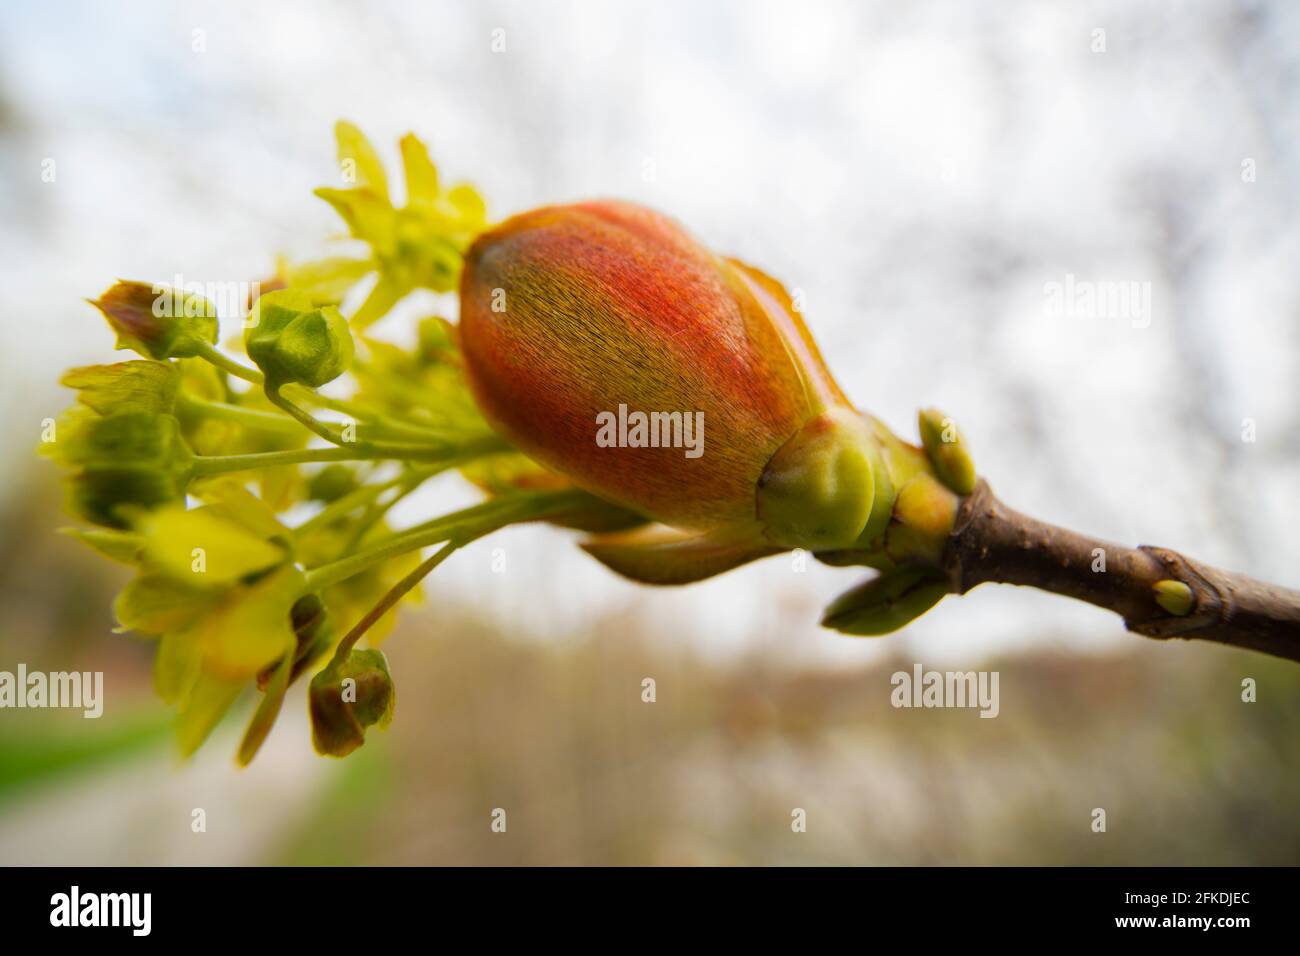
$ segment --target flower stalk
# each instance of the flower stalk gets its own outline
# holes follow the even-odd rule
[[[512,524],[558,517],[568,512],[580,511],[591,502],[590,496],[580,491],[568,491],[522,494],[490,501],[437,518],[403,532],[394,534],[379,545],[307,571],[304,587],[309,591],[321,590],[395,557],[433,545],[454,541],[460,545]]]
[[[443,444],[422,446],[417,445],[399,446],[395,451],[392,445],[360,442],[331,448],[313,448],[217,456],[195,456],[193,470],[194,476],[207,477],[235,472],[298,464],[389,460],[443,462],[450,466],[509,449],[498,438],[492,436],[459,446]]]

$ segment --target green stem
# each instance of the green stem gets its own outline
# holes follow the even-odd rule
[[[370,504],[389,489],[406,484],[412,490],[426,479],[456,466],[458,460],[449,460],[433,466],[419,469],[411,469],[389,480],[360,487],[328,504],[318,513],[307,519],[294,529],[295,535],[302,536],[342,518],[357,508]]]
[[[371,501],[353,527],[341,552],[343,554],[349,553],[358,547],[370,529],[383,519],[392,507],[413,491],[425,479],[421,478],[406,483],[398,488],[398,492],[382,503],[377,499]]]
[[[313,433],[335,445],[350,445],[364,451],[382,452],[384,457],[403,459],[427,455],[427,450],[418,445],[387,442],[346,442],[338,431],[310,414],[279,393],[279,386],[268,385],[261,371],[249,368],[234,360],[206,342],[200,342],[197,346],[197,354],[209,362],[235,376],[251,383],[263,385],[268,399]]]
[[[457,539],[448,542],[390,589],[380,600],[341,640],[332,658],[331,665],[341,663],[360,638],[391,608],[435,568],[471,539],[461,540]]]
[[[205,342],[198,342],[196,347],[198,356],[236,377],[254,384],[261,385],[264,381],[264,377],[259,370],[245,366],[226,355],[214,346]]]
[[[293,464],[369,460],[387,457],[383,455],[361,453],[351,448],[330,447],[302,449],[220,456],[196,456],[194,462],[194,475],[204,477],[232,472]]]
[[[394,454],[390,448],[371,445],[351,445],[340,447],[299,449],[223,456],[195,456],[193,473],[198,478],[238,471],[296,464],[380,460],[419,461],[436,462],[448,468],[507,450],[509,446],[502,446],[498,440],[490,441],[485,440],[454,448],[402,446],[400,454]]]
[[[268,385],[265,389],[266,396],[270,402],[283,410],[299,423],[318,436],[335,445],[360,444],[358,443],[348,443],[336,429],[316,418],[282,395],[279,388]]]
[[[470,540],[511,524],[551,517],[582,504],[589,496],[584,492],[573,490],[532,493],[497,499],[444,516],[393,536],[386,541],[371,548],[308,571],[306,575],[306,592],[315,592],[405,553],[451,540]]]
[[[297,436],[301,433],[296,423],[288,417],[274,412],[196,398],[180,392],[177,397],[177,408],[199,417],[226,421],[261,431]]]
[[[262,431],[298,435],[298,425],[302,424],[322,437],[329,437],[302,418],[306,413],[286,415],[262,409],[249,408],[229,403],[211,401],[180,393],[177,397],[177,407],[197,416],[226,421]],[[346,401],[326,398],[303,386],[292,386],[295,393],[320,406],[348,414],[374,428],[395,435],[400,435],[424,442],[448,441],[448,435],[433,429],[405,423],[388,417],[382,414],[365,411]],[[340,444],[339,440],[330,440],[334,444]]]
[[[510,447],[498,435],[486,434],[475,442],[459,445],[445,439],[431,440],[424,435],[419,443],[393,442],[369,440],[349,442],[337,428],[316,418],[281,394],[278,388],[267,385],[264,391],[271,402],[285,411],[316,435],[336,445],[356,450],[372,457],[383,457],[399,460],[427,459],[430,455],[444,457],[463,447],[491,450],[506,450]]]
[[[345,414],[378,430],[423,441],[445,439],[446,434],[432,428],[399,420],[389,415],[362,408],[352,402],[323,396],[301,385],[287,385],[281,390],[289,400],[302,401]]]
[[[306,394],[311,403],[350,415],[359,422],[365,422],[376,428],[421,441],[446,437],[434,429],[398,420],[382,413],[361,410],[353,403],[322,396],[305,386],[293,384],[285,387],[293,390],[295,394]],[[238,378],[257,385],[265,385],[265,378],[259,370],[245,366],[206,342],[198,342],[196,346],[198,356]],[[320,421],[286,399],[289,404],[275,403],[314,433],[334,444],[340,444],[338,437],[330,433],[328,424]],[[268,397],[276,401],[268,390]],[[366,310],[365,304],[358,315]]]
[[[357,508],[368,504],[389,489],[398,485],[407,480],[410,475],[404,474],[389,480],[369,485],[363,485],[327,504],[317,513],[304,521],[294,529],[295,534],[301,536],[328,525],[344,517]],[[429,474],[436,473],[439,469],[432,469]]]

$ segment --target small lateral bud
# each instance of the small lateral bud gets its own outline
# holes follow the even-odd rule
[[[1176,616],[1186,616],[1192,611],[1195,601],[1194,594],[1191,588],[1183,582],[1172,579],[1162,579],[1152,586],[1156,602],[1169,613]]]
[[[931,408],[922,410],[919,414],[919,430],[925,450],[937,476],[950,489],[960,495],[969,495],[974,490],[977,478],[974,463],[964,439],[952,420],[937,409]]]

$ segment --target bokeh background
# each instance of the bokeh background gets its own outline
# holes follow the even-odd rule
[[[41,424],[70,401],[55,379],[69,365],[112,360],[110,332],[84,302],[117,277],[229,281],[265,276],[278,254],[319,254],[339,226],[310,189],[334,181],[332,122],[352,118],[395,160],[397,138],[409,129],[426,139],[445,175],[477,183],[497,218],[542,203],[605,195],[639,200],[678,217],[711,246],[757,263],[803,293],[807,317],[841,383],[855,400],[910,436],[917,406],[936,404],[957,416],[998,494],[1027,512],[1125,543],[1154,542],[1294,587],[1300,579],[1300,8],[1288,2],[742,2],[76,3],[53,0],[0,11],[0,408],[8,438],[0,452],[0,669],[106,671],[105,715],[0,710],[0,863],[830,863],[1300,863],[1300,667],[1222,648],[1135,638],[1104,612],[1036,593],[987,588],[943,605],[898,636],[856,641],[817,628],[819,608],[861,574],[773,559],[684,590],[650,591],[612,577],[553,528],[513,529],[467,550],[438,572],[386,644],[400,692],[394,726],[341,763],[312,755],[300,688],[253,768],[233,767],[238,720],[182,765],[150,686],[150,646],[111,632],[110,601],[123,575],[61,535],[57,474],[33,455]],[[890,708],[890,673],[925,667],[1000,671],[1001,716]],[[1045,290],[1065,279],[1149,283],[1151,320],[1053,315]],[[401,508],[404,523],[473,499],[452,475]],[[382,328],[402,340],[414,317],[455,304],[415,295]],[[1108,833],[1090,831],[1092,808],[1108,810]],[[1243,678],[1258,681],[1258,703],[1240,701]],[[495,807],[508,811],[506,834],[488,828]],[[807,833],[791,832],[794,807],[808,811]],[[657,702],[641,702],[643,678],[657,680]],[[207,833],[191,832],[192,809],[205,809]],[[489,573],[498,547],[507,571]]]

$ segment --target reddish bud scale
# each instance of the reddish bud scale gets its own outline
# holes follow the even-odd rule
[[[487,418],[526,453],[593,493],[675,527],[696,530],[751,526],[755,520],[755,487],[771,455],[812,416],[829,407],[848,404],[824,366],[813,341],[781,285],[754,269],[713,255],[670,219],[627,203],[599,202],[544,208],[516,216],[480,237],[469,251],[461,283],[461,335],[470,385]],[[602,447],[596,440],[600,413],[616,413],[622,404],[631,412],[703,413],[704,438],[701,456],[687,458],[682,447]]]

